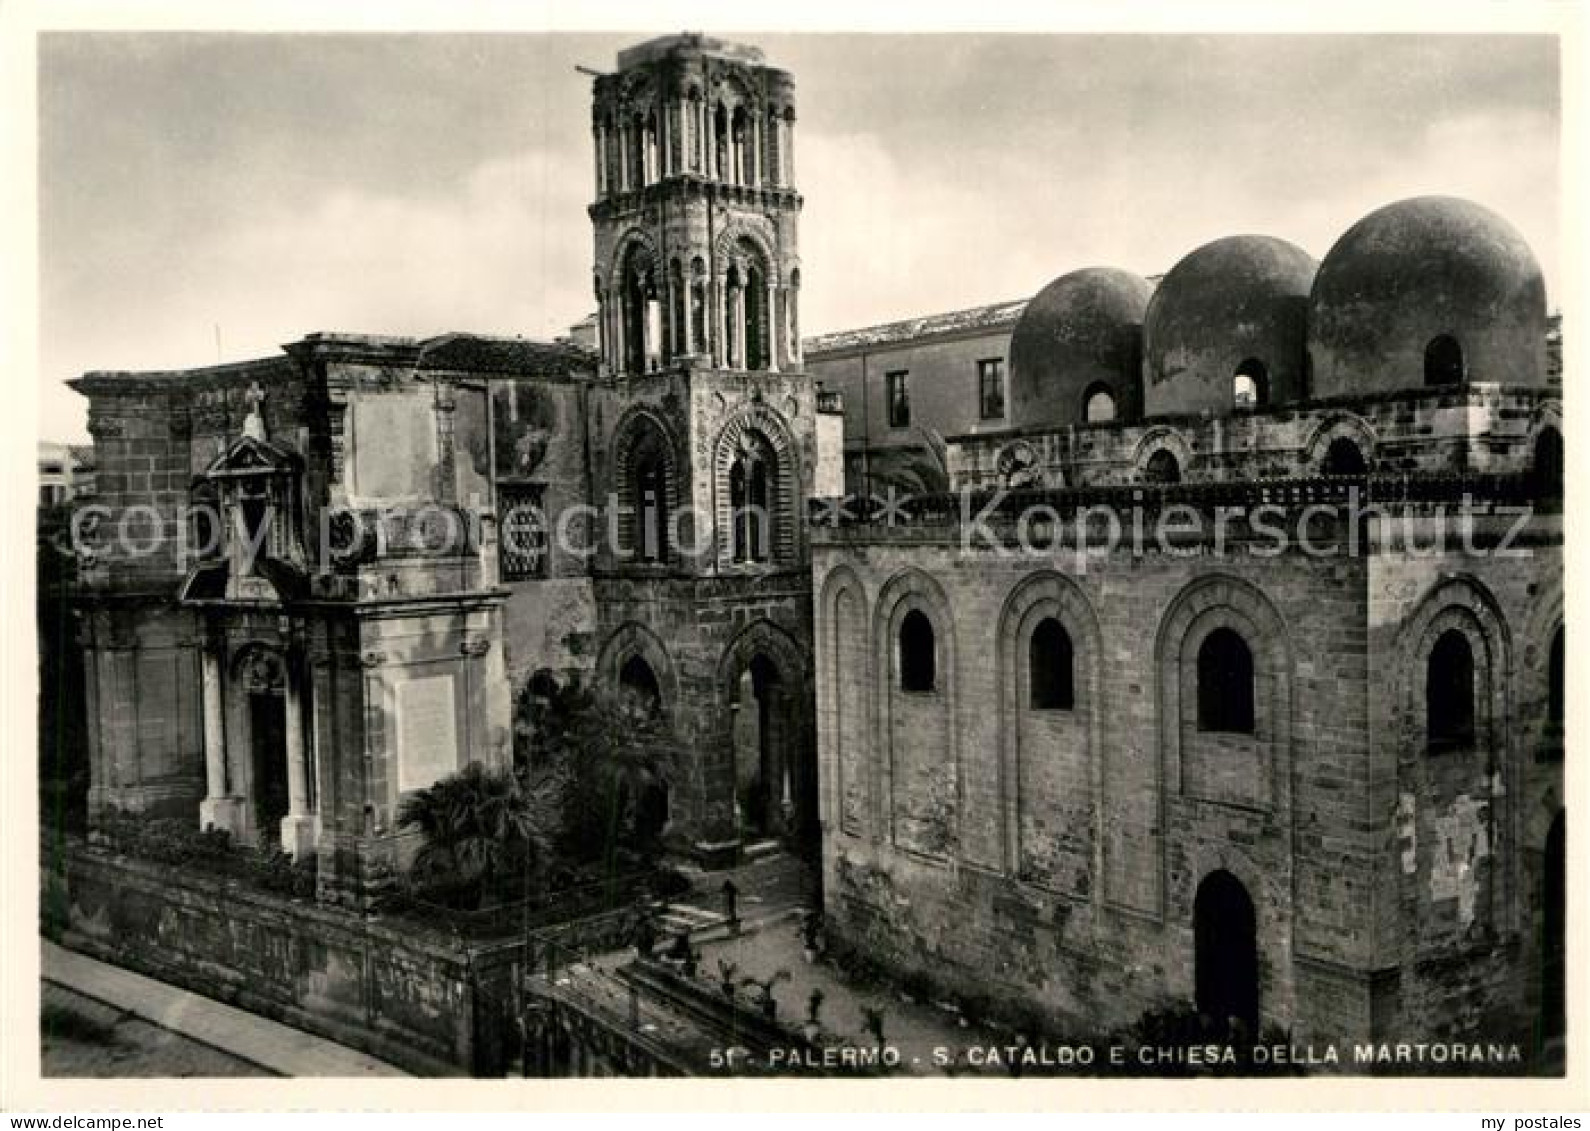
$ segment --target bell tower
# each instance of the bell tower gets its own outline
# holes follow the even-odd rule
[[[789,73],[767,66],[761,51],[691,33],[656,39],[619,53],[617,72],[596,78],[593,105],[595,199],[589,210],[595,237],[594,277],[603,370],[610,375],[636,376],[688,360],[698,367],[750,372],[786,372],[800,369],[797,220],[802,201],[794,186],[794,83]]]
[[[791,75],[767,65],[759,49],[688,34],[655,39],[619,53],[616,72],[595,77],[593,97],[594,199],[591,205],[601,370],[588,398],[592,479],[613,518],[591,564],[598,625],[594,673],[607,687],[641,693],[662,717],[680,755],[666,797],[665,839],[705,861],[729,862],[741,851],[774,842],[807,856],[819,840],[811,665],[811,591],[806,513],[818,462],[816,385],[802,372],[794,147],[794,90]]]

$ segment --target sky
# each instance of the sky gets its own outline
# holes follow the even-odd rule
[[[603,70],[643,34],[219,34],[51,32],[39,38],[38,79],[41,436],[84,440],[84,402],[62,382],[87,370],[175,368],[260,356],[315,330],[421,335],[456,330],[551,338],[592,310],[589,205],[594,186],[587,67]],[[1541,36],[793,35],[706,30],[755,44],[796,79],[804,333],[815,333],[1029,296],[1062,272],[1097,264],[1159,274],[1204,241],[1245,231],[1282,237],[1320,258],[1353,221],[1386,202],[1427,192],[1469,197],[1506,216],[1534,247],[1558,306],[1560,121],[1557,41]]]

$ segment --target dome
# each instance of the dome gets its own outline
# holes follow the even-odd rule
[[[1546,384],[1546,313],[1543,277],[1530,247],[1509,223],[1480,205],[1451,197],[1419,197],[1390,204],[1361,219],[1336,242],[1321,264],[1311,293],[1309,342],[1313,396],[1330,397],[1467,381],[1530,385]]]
[[[1306,397],[1304,377],[1308,300],[1317,265],[1307,253],[1285,241],[1257,234],[1222,238],[1197,248],[1177,262],[1156,288],[1144,321],[1145,412],[1150,416],[1178,413],[1228,412],[1251,391],[1255,404],[1282,404]]]
[[[1151,288],[1144,279],[1127,271],[1103,267],[1078,270],[1055,279],[1028,303],[1013,331],[1010,343],[1009,421],[1016,428],[1056,427],[1105,419],[1135,420],[1141,413],[1140,379],[1141,327]]]

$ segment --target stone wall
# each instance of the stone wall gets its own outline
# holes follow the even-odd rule
[[[1008,486],[1013,444],[1021,448],[1021,466],[1029,469],[1024,485],[1060,486],[1130,484],[1143,482],[1149,460],[1158,451],[1169,451],[1185,481],[1232,481],[1322,474],[1331,442],[1342,438],[1356,445],[1369,468],[1379,474],[1524,471],[1532,466],[1535,442],[1546,427],[1561,431],[1561,400],[1549,391],[1472,385],[1459,388],[1419,389],[1215,417],[1162,417],[1131,425],[1105,424],[1021,436],[1011,432],[996,435],[955,437],[949,455],[951,477],[957,487]]]
[[[813,529],[818,729],[822,772],[827,910],[846,942],[963,993],[988,994],[1092,1031],[1133,1021],[1151,1005],[1195,995],[1194,899],[1203,878],[1220,869],[1238,878],[1256,907],[1262,1016],[1303,1038],[1342,1039],[1492,1035],[1517,1020],[1538,945],[1539,853],[1562,788],[1542,710],[1550,636],[1560,622],[1560,529],[1548,515],[1529,525],[1527,562],[1460,555],[1414,557],[1399,532],[1361,554],[1255,556],[1239,535],[1220,557],[1193,546],[1043,560],[961,540],[952,523]],[[1404,641],[1419,606],[1483,608],[1493,646],[1486,751],[1434,765],[1409,699],[1423,696],[1423,666]],[[1197,647],[1216,627],[1238,631],[1254,656],[1254,733],[1204,733],[1195,708]],[[1058,618],[1074,645],[1075,702],[1069,711],[1034,710],[1025,694],[1026,644],[1039,617]],[[920,608],[934,624],[940,682],[930,694],[900,691],[895,648],[901,609]],[[1508,519],[1480,520],[1477,544],[1494,549]],[[1448,602],[1442,586],[1461,573],[1466,597]],[[945,834],[936,845],[921,841],[924,814]],[[1524,669],[1502,649],[1531,656]]]
[[[54,914],[46,929],[66,946],[358,1048],[422,1075],[456,1075],[476,1069],[475,1012],[481,1003],[482,985],[463,952],[443,936],[252,891],[240,886],[82,849],[69,849],[64,857],[49,861]]]

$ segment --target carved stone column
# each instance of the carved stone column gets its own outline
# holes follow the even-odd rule
[[[781,335],[778,329],[780,320],[777,302],[777,288],[770,274],[766,289],[767,328],[765,338],[768,370],[775,373],[779,371],[778,356]]]
[[[298,860],[315,851],[318,841],[318,817],[311,811],[309,787],[310,777],[301,691],[303,676],[290,662],[284,677],[285,739],[289,802],[289,815],[282,819],[280,831],[283,850]]]
[[[206,796],[200,804],[200,829],[214,828],[238,835],[242,826],[242,800],[227,794],[227,781],[224,697],[221,656],[213,646],[201,649],[201,678],[203,717],[203,735],[206,773]]]

